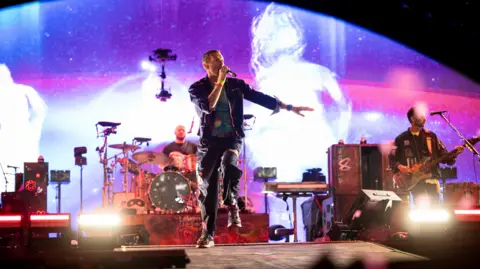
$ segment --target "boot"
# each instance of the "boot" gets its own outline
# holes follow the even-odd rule
[[[228,206],[228,223],[227,227],[229,227],[233,225],[238,227],[242,227],[241,221],[239,213],[239,208],[237,204],[236,204],[232,206]]]
[[[206,230],[202,230],[200,238],[197,241],[196,247],[199,248],[209,248],[214,246],[214,239],[213,235],[209,235],[207,231]]]

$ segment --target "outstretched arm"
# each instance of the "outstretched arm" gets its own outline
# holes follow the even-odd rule
[[[245,99],[252,102],[262,106],[273,111],[272,115],[279,112],[281,108],[290,111],[292,111],[297,114],[303,117],[304,115],[300,112],[307,111],[314,111],[314,109],[309,107],[298,106],[288,105],[284,103],[277,98],[272,97],[255,90],[249,85],[244,82],[242,89],[243,94]]]

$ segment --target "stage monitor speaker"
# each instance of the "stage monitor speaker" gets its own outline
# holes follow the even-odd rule
[[[389,167],[388,154],[383,154],[380,149],[381,145],[377,144],[346,144],[342,145],[332,145],[328,150],[328,159],[329,169],[328,174],[329,182],[335,195],[358,195],[362,189],[366,189],[391,190],[392,186],[392,173]]]
[[[349,224],[352,229],[369,228],[375,226],[380,226],[389,225],[392,212],[399,205],[402,200],[398,195],[391,191],[370,190],[362,189],[362,192],[358,195],[349,211],[344,218],[344,223]]]

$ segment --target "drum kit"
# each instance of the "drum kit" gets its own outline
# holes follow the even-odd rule
[[[147,151],[141,151],[141,146],[145,141],[148,147],[149,138],[134,138],[131,144],[126,143],[107,145],[107,139],[105,139],[102,148],[97,148],[101,161],[104,165],[104,207],[111,206],[118,209],[129,208],[136,204],[137,213],[185,213],[198,211],[196,195],[196,158],[195,154],[185,156],[181,161],[170,158],[161,152]],[[114,175],[117,167],[121,167],[120,172],[123,176],[123,192],[113,192]],[[100,133],[107,134],[117,132],[107,131],[116,123],[100,122],[108,128]],[[122,151],[108,158],[106,148]],[[154,173],[155,167],[161,168],[162,172]]]

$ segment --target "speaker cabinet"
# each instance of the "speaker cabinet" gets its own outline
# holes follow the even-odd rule
[[[28,206],[32,208],[28,210],[34,210],[37,212],[47,212],[47,192],[49,179],[48,177],[49,171],[49,167],[48,163],[24,163],[24,185],[23,192],[30,193],[32,198],[31,203],[36,204],[33,208],[31,204]]]
[[[393,176],[392,171],[389,166],[388,154],[382,154],[381,148],[381,144],[346,144],[342,145],[332,145],[328,150],[328,163],[329,167],[328,180],[334,195],[334,221],[341,221],[351,207],[353,202],[360,193],[362,189],[387,190],[393,190]]]

